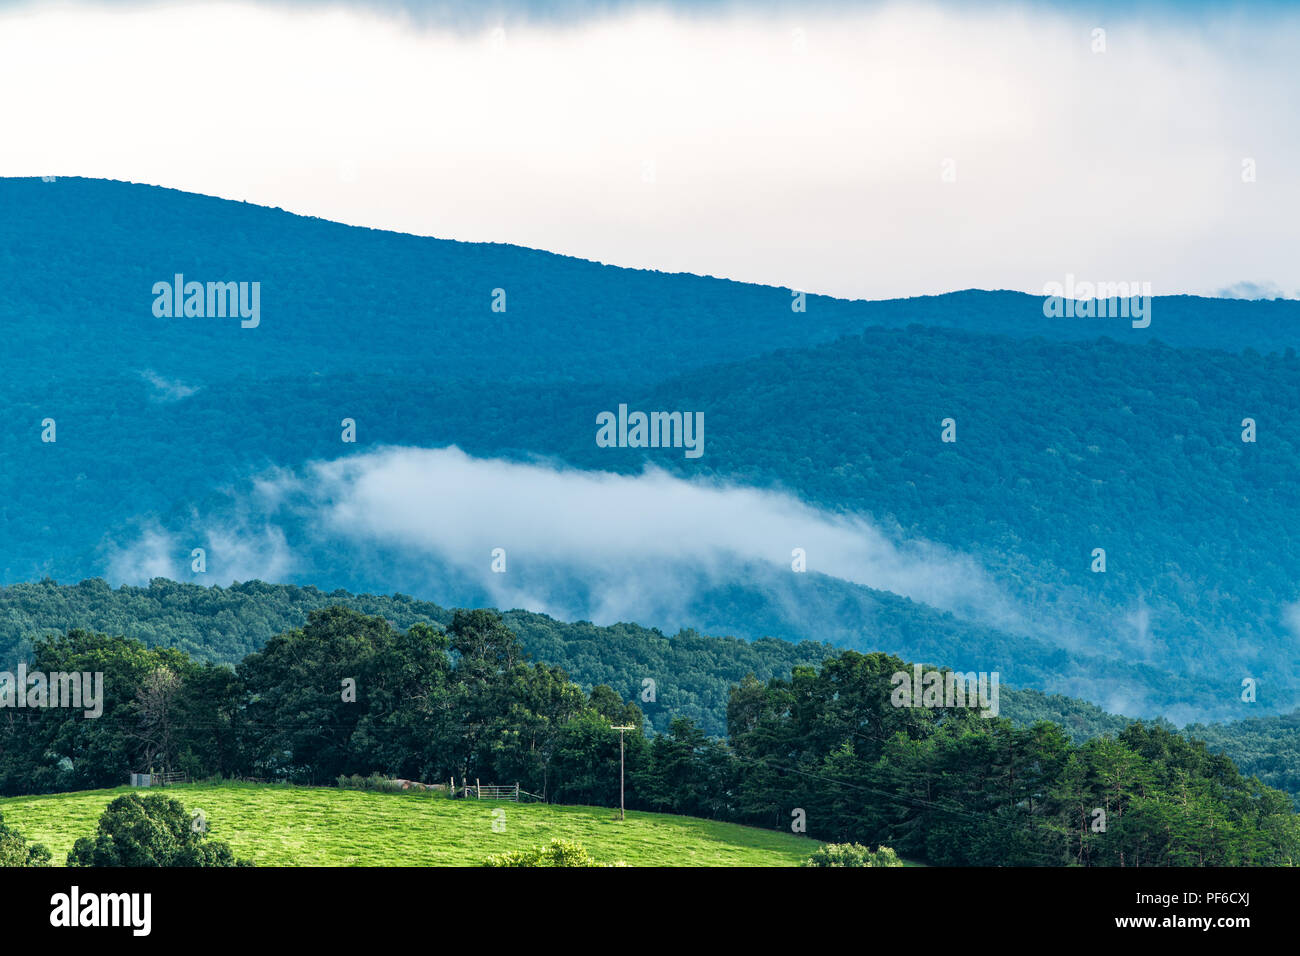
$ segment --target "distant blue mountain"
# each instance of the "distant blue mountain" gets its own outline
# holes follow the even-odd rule
[[[47,367],[57,380],[62,370],[154,368],[160,375],[207,384],[229,377],[387,370],[434,373],[440,378],[504,381],[652,381],[691,368],[824,342],[874,326],[935,325],[972,331],[1060,340],[1162,341],[1170,345],[1267,352],[1300,345],[1300,302],[1156,297],[1150,327],[1136,330],[1128,319],[1045,318],[1042,297],[1009,292],[964,292],[874,303],[808,295],[805,312],[793,312],[791,290],[688,275],[619,268],[509,245],[465,243],[352,227],[270,209],[154,187],[83,179],[1,179],[0,310],[15,321],[9,330],[12,355]],[[263,320],[257,329],[241,329],[238,320],[155,318],[152,286],[179,273],[191,281],[260,281]],[[494,289],[506,290],[506,312],[492,312]]]
[[[792,311],[792,291],[701,277],[622,269],[507,245],[460,243],[357,228],[170,190],[96,180],[0,180],[0,311],[8,335],[0,392],[8,411],[0,427],[0,579],[104,576],[114,549],[139,535],[144,523],[187,530],[197,514],[232,507],[226,493],[266,469],[346,456],[381,444],[461,447],[472,454],[523,458],[542,455],[579,467],[637,473],[648,461],[679,475],[785,488],[828,511],[849,511],[975,557],[1032,615],[1017,631],[965,620],[823,575],[793,602],[758,571],[736,587],[705,590],[670,623],[749,637],[807,638],[972,666],[990,659],[1027,682],[1144,712],[1214,717],[1252,712],[1238,694],[1243,676],[1259,681],[1258,709],[1288,710],[1300,697],[1289,605],[1297,600],[1300,442],[1300,302],[1156,297],[1147,329],[1123,319],[1047,319],[1041,296],[972,291],[882,303],[807,296],[805,312]],[[708,453],[698,462],[594,445],[594,414],[625,399],[649,408],[699,408],[709,420]],[[242,329],[239,318],[155,316],[155,286],[180,274],[189,282],[260,282],[259,325]],[[429,580],[394,559],[383,571],[340,550],[304,555],[304,584],[391,593]],[[480,588],[448,571],[427,598],[448,605],[486,601]],[[1088,573],[1089,553],[1102,545],[1111,557],[1105,576]],[[361,422],[360,444],[340,445],[340,420]],[[939,443],[939,420],[958,419],[959,443]],[[1260,442],[1241,443],[1241,420],[1258,419]],[[57,421],[57,443],[40,441],[44,419]]]

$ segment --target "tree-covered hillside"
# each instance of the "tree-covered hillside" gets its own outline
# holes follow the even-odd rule
[[[674,717],[666,734],[646,735],[640,709],[603,684],[584,692],[555,667],[526,661],[518,638],[495,611],[458,611],[444,630],[418,623],[399,631],[384,619],[336,606],[310,612],[306,625],[277,635],[233,669],[196,662],[177,649],[149,649],[137,640],[77,630],[36,640],[33,665],[38,674],[97,674],[94,711],[31,705],[9,710],[0,724],[0,793],[15,794],[103,788],[137,771],[315,784],[374,774],[419,781],[512,781],[549,802],[616,805],[624,793],[631,808],[749,823],[787,832],[792,825],[818,840],[895,846],[904,854],[938,865],[1294,865],[1300,857],[1300,821],[1286,795],[1240,773],[1230,760],[1159,726],[1132,724],[1121,733],[1074,744],[1058,725],[1042,721],[1023,729],[987,711],[988,700],[899,699],[897,678],[915,673],[910,663],[890,655],[847,651],[766,682],[748,676],[728,690],[726,742],[709,738],[687,718]],[[944,674],[920,667],[927,685]]]
[[[111,587],[96,578],[66,587],[49,580],[0,588],[0,655],[9,660],[30,656],[34,640],[76,628],[141,640],[146,646],[176,649],[203,661],[233,666],[276,635],[304,625],[310,612],[339,604],[381,618],[404,630],[422,622],[440,631],[452,621],[455,611],[403,595],[362,595],[253,581],[223,589],[156,579],[147,587]],[[641,707],[654,729],[665,732],[674,716],[690,717],[712,735],[726,734],[726,697],[730,686],[751,673],[763,678],[786,675],[796,665],[813,665],[836,652],[829,644],[768,639],[750,642],[730,637],[710,637],[688,630],[670,636],[629,622],[601,628],[586,622],[566,623],[541,614],[517,610],[504,613],[504,619],[520,638],[524,651],[533,659],[560,668],[586,689],[604,683]],[[645,690],[653,686],[653,699],[643,699]]]
[[[453,610],[403,594],[377,595],[250,581],[227,587],[206,587],[158,578],[147,587],[110,587],[100,578],[66,586],[50,580],[0,588],[0,654],[11,659],[29,655],[34,639],[76,628],[126,636],[152,646],[178,649],[202,661],[233,665],[277,634],[302,625],[311,611],[339,604],[386,619],[402,629],[424,622],[439,630],[452,620]],[[788,675],[794,667],[817,664],[838,651],[831,643],[709,636],[688,628],[672,635],[631,622],[599,627],[589,622],[563,622],[542,614],[516,609],[503,614],[531,658],[562,668],[584,688],[603,683],[639,705],[655,730],[665,731],[674,717],[689,717],[708,733],[721,737],[726,731],[726,702],[729,688],[749,674],[764,679]],[[978,671],[982,660],[1013,662],[1019,654],[1042,650],[1027,642],[1011,642],[999,632],[968,625],[892,595],[877,594],[883,608],[856,636],[854,647],[865,652],[880,650],[931,663]],[[1110,717],[1093,705],[1057,695],[1026,692],[1025,703],[1006,705],[1026,720],[1052,719],[1084,737],[1122,728],[1126,719]],[[1012,681],[1008,668],[1001,669],[1002,680]],[[1014,686],[1032,686],[1030,680],[1015,680]]]
[[[698,276],[619,268],[504,244],[455,242],[348,226],[262,207],[144,185],[77,178],[0,178],[0,314],[25,320],[10,328],[12,353],[49,371],[101,369],[104,354],[112,354],[117,368],[154,367],[161,375],[194,377],[200,385],[251,373],[259,377],[322,375],[355,369],[427,370],[436,359],[442,378],[482,378],[471,370],[499,368],[495,381],[652,381],[689,368],[825,341],[872,326],[932,325],[1025,336],[1088,340],[1102,334],[1137,343],[1156,337],[1177,345],[1270,351],[1300,344],[1300,306],[1293,302],[1248,302],[1187,297],[1156,297],[1150,327],[1135,329],[1128,319],[1045,318],[1041,297],[1007,292],[968,292],[875,303],[808,295],[804,311],[792,311],[792,291]],[[162,319],[152,315],[152,285],[179,273],[194,281],[259,281],[263,284],[262,321],[255,330],[241,330],[238,321]],[[506,312],[492,311],[493,289],[506,290]]]
[[[1204,740],[1211,749],[1229,755],[1245,771],[1271,786],[1289,793],[1300,807],[1300,709],[1289,714],[1220,724],[1191,724],[1184,729],[1185,734]]]
[[[345,542],[313,539],[299,514],[249,515],[258,476],[386,446],[458,446],[474,455],[560,462],[601,471],[637,473],[649,462],[680,476],[786,489],[831,514],[866,514],[897,539],[932,541],[975,559],[1016,607],[1018,620],[943,612],[841,580],[813,554],[805,579],[747,566],[656,625],[752,638],[774,635],[1004,672],[1015,683],[1085,697],[1116,711],[1183,721],[1288,712],[1300,701],[1295,652],[1299,570],[1291,528],[1300,527],[1298,303],[1156,299],[1148,329],[1102,319],[1047,319],[1037,296],[971,292],[885,304],[812,297],[796,312],[789,290],[611,267],[503,245],[454,243],[348,227],[253,206],[136,185],[75,180],[0,180],[0,313],[11,332],[0,387],[6,467],[0,471],[0,582],[108,577],[138,581],[188,565],[190,547],[208,543],[216,570],[270,538],[295,556],[293,568],[194,578],[200,581],[267,576],[364,590],[397,590],[460,605],[488,604],[481,583],[414,560],[380,560]],[[596,447],[594,415],[625,400],[634,407],[699,409],[709,421],[702,459]],[[155,317],[152,286],[180,272],[190,279],[262,282],[261,323],[251,330],[235,320]],[[255,645],[233,608],[194,650],[234,659]],[[577,604],[589,584],[557,568],[555,604]],[[339,441],[343,418],[357,422],[357,444]],[[167,552],[140,558],[132,546],[154,540]],[[955,419],[957,442],[940,442],[943,419]],[[1258,442],[1241,442],[1244,418],[1257,422]],[[1091,573],[1095,548],[1106,549],[1106,573]],[[57,421],[57,442],[41,441],[45,419]],[[1242,701],[1243,680],[1255,681],[1255,701]],[[263,639],[286,622],[258,623]]]
[[[30,659],[33,640],[77,629],[122,635],[152,647],[177,649],[200,661],[234,665],[278,634],[304,626],[310,612],[339,604],[381,618],[406,631],[419,622],[443,631],[455,611],[403,595],[356,594],[252,581],[222,589],[155,579],[148,588],[110,588],[100,579],[67,586],[48,581],[0,588],[0,652],[7,660]],[[603,628],[587,622],[562,622],[541,614],[515,610],[502,615],[531,659],[559,668],[587,691],[604,684],[639,707],[652,731],[666,733],[675,718],[688,718],[707,735],[726,736],[729,690],[751,675],[759,679],[788,678],[796,667],[816,666],[840,651],[822,642],[795,643],[769,638],[752,641],[703,635],[689,629],[671,636],[630,622]],[[1300,800],[1300,713],[1289,716],[1190,726],[1183,733],[1207,741],[1215,752],[1226,754],[1244,771]],[[1118,736],[1133,720],[1109,713],[1085,701],[1022,686],[1001,688],[1001,715],[1022,728],[1045,720],[1058,724],[1076,745],[1100,736]],[[954,666],[954,661],[939,656],[920,658],[932,664]],[[866,640],[861,650],[874,650]]]
[[[1140,345],[1023,341],[920,327],[876,330],[815,349],[789,351],[682,376],[638,397],[639,407],[697,407],[707,410],[713,435],[710,453],[689,468],[747,484],[781,483],[809,501],[872,516],[904,537],[939,541],[978,558],[1030,616],[1033,636],[1073,653],[1122,660],[1134,670],[1123,691],[1138,712],[1251,717],[1251,707],[1288,711],[1300,699],[1296,673],[1297,529],[1300,525],[1300,361],[1294,354],[1266,356]],[[1191,696],[1139,677],[1143,663],[1198,684]],[[595,463],[594,452],[573,441],[567,453],[583,465]],[[1075,694],[1109,701],[1101,686],[1069,686]],[[1256,704],[1240,700],[1245,678],[1257,682]],[[955,420],[956,442],[941,441],[942,421]],[[645,455],[628,450],[619,465],[634,470]],[[1244,419],[1255,422],[1257,442],[1242,442]],[[1093,573],[1096,548],[1105,549],[1105,573]],[[685,474],[683,463],[664,457],[659,466]]]

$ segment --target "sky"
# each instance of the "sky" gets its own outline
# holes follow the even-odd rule
[[[1292,67],[1300,17],[1281,6],[1161,5],[1139,14],[1096,5],[841,2],[828,5],[598,4],[279,3],[0,3],[1,175],[80,175],[158,184],[366,226],[461,240],[514,243],[624,266],[706,274],[853,298],[887,298],[976,287],[1035,292],[1064,279],[1149,282],[1154,294],[1297,295],[1300,275],[1290,240],[1300,203],[1294,104],[1300,101],[1300,72]]]

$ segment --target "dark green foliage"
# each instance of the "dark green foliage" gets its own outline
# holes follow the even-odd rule
[[[110,588],[100,579],[63,587],[51,581],[0,588],[0,659],[16,660],[37,636],[75,628],[126,635],[152,646],[174,647],[202,660],[234,665],[278,635],[303,627],[310,612],[339,604],[384,619],[404,631],[421,622],[439,632],[453,621],[454,611],[403,595],[360,595],[254,581],[227,587],[207,587],[156,579],[147,587]],[[770,639],[753,641],[706,636],[689,629],[672,636],[633,624],[598,627],[587,622],[567,623],[527,611],[512,611],[502,615],[529,657],[559,667],[586,689],[606,683],[623,699],[638,700],[647,676],[657,682],[656,700],[641,705],[655,730],[666,731],[673,716],[688,716],[715,737],[725,734],[727,692],[731,685],[751,672],[761,678],[787,675],[794,664],[816,664],[835,651],[829,644],[809,642],[796,644]],[[196,694],[184,706],[199,708],[190,718],[212,729],[212,737],[199,752],[208,753],[230,746],[222,735],[234,717],[210,711],[213,701],[223,699],[222,688],[213,686],[209,693]],[[218,683],[231,679],[229,670],[213,669],[205,679]]]
[[[132,640],[78,632],[37,642],[39,662],[104,671],[112,691],[98,720],[56,710],[13,711],[0,737],[6,780],[25,787],[71,780],[116,783],[151,759],[160,770],[187,758],[204,773],[303,783],[393,778],[514,784],[547,800],[615,806],[618,801],[619,738],[612,725],[631,725],[624,738],[627,807],[784,828],[796,817],[818,841],[894,846],[903,855],[942,865],[1244,865],[1292,863],[1300,859],[1300,828],[1287,796],[1239,773],[1231,760],[1161,725],[1128,724],[1120,733],[1075,744],[1059,725],[1043,721],[1025,727],[972,710],[895,706],[892,675],[911,669],[900,657],[848,651],[765,682],[748,675],[731,689],[727,706],[728,743],[711,737],[685,716],[672,719],[666,733],[646,736],[640,709],[603,684],[586,693],[556,667],[526,661],[516,635],[495,611],[457,611],[445,631],[419,622],[404,631],[346,607],[311,612],[305,627],[279,634],[230,673]],[[225,853],[185,836],[183,808],[162,796],[114,800],[97,837],[77,843],[75,861],[194,860],[192,865],[229,862]],[[1105,831],[1092,827],[1098,813],[1105,813]]]
[[[1204,740],[1211,749],[1229,756],[1244,772],[1257,777],[1268,786],[1287,792],[1295,800],[1300,801],[1300,709],[1285,715],[1244,720],[1223,724],[1193,724],[1184,729],[1187,735]]]
[[[730,741],[742,766],[736,808],[743,818],[765,825],[781,825],[797,807],[805,813],[809,834],[823,840],[883,844],[936,865],[1290,865],[1300,861],[1300,823],[1285,795],[1242,775],[1228,759],[1159,725],[1130,724],[1118,737],[1099,737],[1076,747],[1054,723],[1039,723],[1026,728],[967,709],[893,707],[889,675],[909,668],[901,659],[848,652],[817,670],[798,668],[790,681],[750,682],[733,691]],[[1094,828],[1102,812],[1105,830]]]
[[[518,639],[495,611],[457,611],[445,632],[419,622],[403,633],[381,619],[337,607],[312,613],[305,628],[280,635],[239,664],[238,675],[247,701],[244,755],[254,776],[317,784],[346,775],[372,773],[427,782],[474,779],[522,784],[525,790],[548,797],[562,781],[567,798],[580,800],[595,777],[573,767],[573,740],[587,724],[609,729],[609,712],[639,728],[643,721],[637,708],[624,704],[607,688],[597,688],[591,700],[557,668],[525,662]],[[345,688],[354,681],[354,695]]]
[[[656,736],[651,744],[645,768],[636,774],[641,802],[669,812],[708,818],[724,818],[729,815],[736,772],[735,763],[725,745],[708,737],[687,718],[675,718],[668,733]]]
[[[1088,739],[1109,734],[1116,735],[1131,723],[1130,718],[1108,713],[1093,703],[1057,694],[1047,694],[1033,689],[1009,690],[1003,688],[1000,713],[1019,726],[1030,726],[1041,721],[1051,721],[1060,725],[1076,744]]]
[[[228,844],[206,838],[206,828],[195,826],[195,820],[180,802],[160,794],[143,795],[132,793],[117,798],[109,803],[100,819],[94,837],[80,837],[68,855],[67,866],[106,867],[231,867],[251,864],[236,859]]]
[[[49,866],[52,856],[48,848],[40,843],[31,844],[15,829],[4,822],[2,814],[0,817],[0,867],[28,867]]]
[[[227,748],[234,747],[220,727],[199,722],[187,723],[185,736],[178,731],[185,714],[221,708],[221,698],[200,700],[212,688],[211,668],[197,664],[180,652],[166,648],[149,649],[133,640],[73,629],[65,635],[38,638],[34,644],[33,669],[45,672],[99,672],[103,674],[103,713],[98,718],[84,718],[82,710],[11,709],[0,710],[0,789],[8,793],[48,792],[121,785],[132,771],[179,771],[184,751],[192,760],[194,751],[221,739]]]
[[[407,636],[392,639],[441,647],[455,612],[402,595],[381,596],[250,582],[228,588],[199,586],[156,579],[148,588],[109,588],[100,580],[64,587],[49,581],[0,588],[0,646],[7,642],[15,655],[25,638],[55,631],[62,625],[98,631],[114,630],[164,648],[114,655],[105,669],[115,690],[106,691],[106,719],[60,723],[57,733],[28,711],[0,710],[0,793],[47,792],[121,783],[127,771],[151,769],[141,754],[124,767],[110,756],[121,751],[109,741],[134,732],[139,717],[135,691],[144,672],[165,665],[182,669],[186,680],[174,706],[174,720],[189,731],[153,769],[181,771],[197,779],[216,773],[251,773],[239,749],[240,722],[249,719],[237,708],[238,680],[231,668],[187,663],[164,649],[171,643],[206,659],[236,665],[244,646],[261,648],[273,637],[302,627],[311,611],[339,604],[390,621]],[[789,676],[793,667],[816,665],[838,652],[827,644],[762,639],[750,642],[683,631],[674,636],[628,623],[601,628],[586,622],[567,623],[525,611],[510,611],[501,618],[517,634],[526,656],[562,669],[576,683],[593,692],[592,702],[610,723],[627,722],[618,714],[624,700],[635,701],[653,730],[666,734],[675,718],[684,716],[712,737],[726,736],[729,690],[753,673],[760,681]],[[1300,797],[1300,715],[1188,727],[1187,735],[1200,738],[1269,785]],[[1080,699],[1002,686],[1001,714],[1023,728],[1044,720],[1060,724],[1076,744],[1104,734],[1118,735],[1131,721]],[[394,706],[400,675],[389,671],[401,654],[372,660],[378,678],[361,689],[382,698],[377,708],[389,712],[358,725],[396,765],[420,730],[406,711]],[[562,743],[558,760],[566,801],[609,803],[607,756],[596,760],[586,743]],[[40,642],[43,667],[94,660],[88,647],[123,648],[118,639],[80,634]],[[72,759],[73,768],[60,768],[57,762],[16,760],[10,734],[48,741],[45,751]],[[655,701],[640,701],[645,677],[656,680]],[[320,695],[327,707],[341,701],[337,683]],[[922,660],[943,660],[940,647],[930,643]],[[896,635],[878,626],[874,640],[890,644]],[[403,777],[419,778],[418,768],[407,764]],[[576,724],[563,733],[587,738]],[[972,633],[962,638],[978,645],[984,636]],[[241,621],[240,627],[228,631],[225,621]],[[602,734],[597,719],[589,733]],[[411,631],[418,622],[429,629]],[[617,734],[612,740],[617,763]]]

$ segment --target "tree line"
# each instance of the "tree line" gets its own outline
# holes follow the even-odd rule
[[[234,666],[277,634],[301,625],[312,611],[340,604],[386,620],[403,631],[422,621],[443,630],[454,618],[454,610],[402,594],[378,595],[254,581],[210,587],[155,578],[146,587],[111,587],[100,578],[62,586],[49,579],[0,588],[0,660],[29,659],[35,637],[77,628],[139,638],[147,647],[174,647],[198,659]],[[769,637],[750,641],[683,630],[674,635],[628,622],[603,627],[587,622],[564,622],[533,612],[514,610],[501,615],[531,658],[557,666],[585,690],[605,684],[624,698],[636,701],[652,731],[666,734],[674,718],[685,716],[710,736],[725,737],[730,689],[751,673],[763,680],[789,677],[796,666],[815,666],[841,651],[825,642],[790,642]],[[1190,726],[1182,732],[1228,755],[1241,770],[1300,799],[1300,713],[1285,717],[1247,719],[1224,724]],[[866,649],[915,647],[914,659],[963,664],[944,652],[947,645],[993,649],[985,658],[1020,657],[1024,648],[999,642],[1001,632],[938,614],[883,592],[879,599],[896,605],[889,615],[876,615],[869,630],[856,638]],[[1001,714],[1022,728],[1046,719],[1064,727],[1077,744],[1093,737],[1119,734],[1131,721],[1078,698],[1002,686]],[[654,700],[643,700],[644,678],[656,679]]]
[[[586,692],[557,667],[527,660],[518,637],[493,610],[457,611],[445,630],[420,622],[402,631],[383,619],[340,606],[313,611],[304,627],[280,633],[233,668],[194,660],[181,651],[81,629],[34,642],[33,671],[104,673],[103,716],[92,720],[76,710],[0,707],[0,791],[10,795],[122,785],[132,771],[181,772],[195,778],[251,778],[321,785],[345,775],[376,773],[433,783],[455,778],[514,784],[553,802],[617,806],[619,795],[619,735],[610,725],[632,725],[625,751],[627,807],[797,830],[824,842],[891,846],[904,856],[946,865],[1287,865],[1300,858],[1300,826],[1287,796],[1241,774],[1230,760],[1159,725],[1132,724],[1121,732],[1075,744],[1060,726],[1044,720],[1026,728],[964,708],[894,707],[891,676],[911,665],[889,654],[845,652],[814,666],[795,666],[789,678],[743,679],[729,693],[726,741],[708,735],[688,718],[674,718],[664,734],[649,730],[641,710],[605,685]]]

